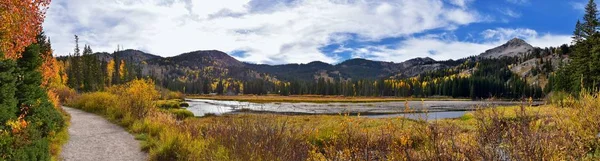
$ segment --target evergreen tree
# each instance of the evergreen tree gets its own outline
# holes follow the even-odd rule
[[[204,94],[209,94],[211,90],[210,83],[210,81],[209,80],[205,80],[204,82],[203,80],[203,86],[202,90]]]
[[[67,74],[69,77],[68,81],[68,85],[72,88],[76,90],[80,90],[82,86],[83,78],[83,72],[82,65],[83,63],[81,59],[80,51],[79,44],[78,46],[79,39],[77,35],[75,35],[75,45],[74,53],[69,58],[69,66]]]
[[[17,105],[18,102],[15,96],[17,89],[16,85],[17,79],[16,70],[17,72],[17,67],[15,61],[8,59],[1,59],[5,56],[0,51],[0,101],[0,123],[1,121],[0,128],[2,130],[10,130],[5,124],[8,120],[12,120],[17,117],[17,113],[19,109]]]
[[[222,95],[224,91],[224,87],[222,79],[221,81],[220,79],[216,87],[217,93],[217,94]]]
[[[49,136],[64,127],[64,121],[59,113],[49,101],[45,90],[42,86],[42,75],[40,70],[43,60],[41,57],[41,46],[45,50],[49,43],[44,39],[36,44],[33,44],[25,48],[24,52],[20,54],[20,58],[15,60],[7,59],[0,59],[0,98],[0,121],[4,122],[0,126],[0,130],[11,130],[7,125],[11,122],[18,122],[23,121],[27,123],[24,129],[20,130],[19,134],[14,133],[13,137],[3,138],[0,144],[0,160],[50,160],[50,154]]]
[[[42,78],[41,74],[38,70],[42,63],[39,43],[26,48],[25,52],[22,54],[22,58],[18,59],[17,63],[19,67],[19,73],[21,76],[16,88],[20,90],[16,94],[18,101],[18,106],[22,108],[29,108],[27,109],[21,109],[22,112],[26,112],[27,115],[26,120],[31,122],[32,128],[39,130],[44,138],[52,132],[62,128],[63,124],[62,116],[54,108],[52,103],[50,103],[45,90],[41,86],[41,82]]]
[[[583,32],[584,38],[587,38],[592,35],[596,33],[599,25],[598,18],[597,19],[598,12],[596,4],[593,0],[589,0],[589,1],[585,8],[585,14],[583,18],[584,21],[582,25],[581,32]]]
[[[575,29],[573,35],[573,43],[575,44],[582,41],[583,39],[583,33],[582,29],[583,27],[581,23],[580,24],[580,20],[578,20],[575,26]]]

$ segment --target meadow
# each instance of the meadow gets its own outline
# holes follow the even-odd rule
[[[125,85],[115,86],[103,92],[86,93],[75,97],[67,103],[70,106],[99,114],[126,128],[142,142],[143,150],[148,151],[151,160],[596,160],[600,159],[600,139],[598,135],[600,131],[600,100],[597,95],[583,94],[577,99],[570,97],[562,98],[561,103],[536,107],[520,106],[491,108],[475,111],[456,119],[432,120],[412,120],[400,118],[373,119],[347,115],[331,116],[320,115],[314,116],[288,116],[264,114],[253,114],[213,116],[198,118],[176,114],[172,109],[180,111],[182,107],[165,109],[164,102],[172,98],[156,91],[152,81],[144,80],[135,80]]]

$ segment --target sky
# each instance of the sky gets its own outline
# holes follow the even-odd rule
[[[399,62],[418,57],[428,57],[438,60],[458,59],[479,54],[487,50],[500,45],[513,38],[520,38],[537,47],[547,47],[570,43],[575,22],[583,16],[584,7],[588,0],[323,0],[52,0],[43,25],[45,33],[50,37],[55,56],[69,55],[75,46],[74,35],[79,35],[81,47],[85,44],[90,45],[94,52],[114,52],[118,46],[125,49],[134,49],[165,57],[175,56],[183,53],[200,50],[220,50],[241,61],[262,64],[308,63],[314,61],[319,61],[336,64],[348,59],[359,58],[392,62]]]

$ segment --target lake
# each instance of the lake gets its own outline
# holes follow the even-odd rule
[[[203,116],[207,114],[214,114],[218,115],[225,114],[254,113],[262,113],[304,115],[324,114],[328,115],[345,114],[356,115],[360,114],[362,116],[372,118],[404,117],[413,119],[417,119],[421,118],[430,120],[433,119],[456,118],[462,116],[465,112],[475,110],[479,108],[485,108],[501,106],[521,105],[521,102],[503,101],[413,101],[391,102],[352,103],[300,103],[294,102],[258,103],[234,101],[227,101],[203,99],[186,99],[190,106],[186,108],[197,116]],[[539,105],[543,102],[534,102],[533,105]]]

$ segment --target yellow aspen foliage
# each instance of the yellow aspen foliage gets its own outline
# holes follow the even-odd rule
[[[114,60],[110,60],[107,64],[107,81],[109,86],[111,86],[112,80],[115,70],[115,62]]]
[[[160,97],[159,92],[155,89],[154,82],[151,80],[137,79],[139,80],[134,80],[128,83],[124,95],[127,101],[126,106],[133,115],[138,118],[144,118],[148,112],[153,108],[155,108],[155,104],[154,101]]]
[[[126,72],[125,61],[123,60],[121,60],[121,62],[119,66],[119,75],[120,79],[124,79],[126,75],[127,70]]]

